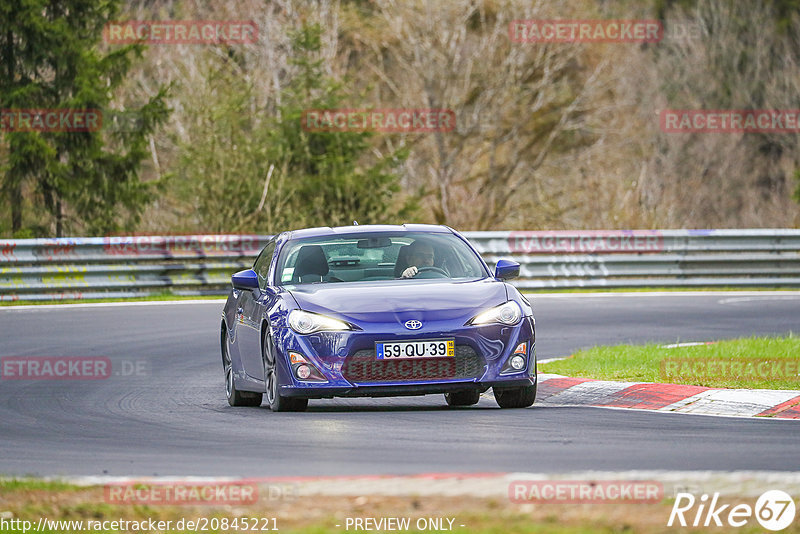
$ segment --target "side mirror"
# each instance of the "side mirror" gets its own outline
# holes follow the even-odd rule
[[[244,290],[251,290],[259,288],[258,278],[256,273],[251,269],[247,269],[233,274],[232,277],[232,284],[235,289]]]
[[[514,261],[504,259],[499,259],[496,265],[495,278],[501,280],[507,280],[515,278],[519,276],[520,268],[520,264]]]

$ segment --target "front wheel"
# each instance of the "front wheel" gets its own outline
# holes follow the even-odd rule
[[[277,352],[275,348],[274,343],[268,329],[265,331],[262,345],[263,349],[264,375],[267,402],[273,412],[283,412],[290,411],[299,412],[307,410],[308,399],[285,397],[280,395],[278,391],[279,381],[279,369],[276,356]]]
[[[532,384],[534,385],[514,388],[493,388],[495,399],[500,408],[526,408],[532,406],[536,398],[537,384]]]

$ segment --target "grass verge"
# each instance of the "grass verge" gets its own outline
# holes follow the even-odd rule
[[[539,372],[607,380],[643,382],[662,382],[724,388],[765,389],[781,389],[800,390],[800,337],[791,334],[784,337],[754,337],[722,341],[711,344],[670,348],[658,344],[602,346],[576,352],[570,358],[539,365]]]
[[[209,526],[215,518],[219,524],[224,519],[250,518],[268,519],[269,523],[260,523],[259,529],[208,528],[203,532],[260,532],[261,525],[267,525],[267,530],[291,533],[337,534],[358,529],[345,527],[347,518],[410,518],[409,532],[418,532],[417,520],[443,519],[442,525],[449,531],[447,519],[453,519],[451,532],[497,534],[549,533],[562,534],[605,534],[625,532],[675,532],[675,527],[666,527],[674,501],[670,497],[657,504],[580,504],[512,503],[507,497],[385,496],[380,495],[342,496],[316,496],[269,499],[263,494],[256,503],[248,505],[167,506],[110,504],[106,502],[103,486],[81,487],[29,480],[0,483],[0,516],[5,522],[2,533],[23,533],[23,529],[7,522],[13,519],[31,521],[33,531],[41,518],[44,523],[39,533],[133,532],[137,534],[155,532],[178,532],[176,528],[150,529],[147,522],[171,521],[174,526],[181,520],[192,521],[205,520]],[[141,526],[99,530],[87,529],[89,522],[118,521],[139,522]],[[720,527],[698,528],[681,528],[685,532],[720,532]],[[759,532],[756,521],[750,521],[746,527],[735,530],[742,533]],[[800,533],[800,522],[794,522],[784,533]],[[736,499],[729,495],[726,501],[755,503],[755,498]],[[48,525],[46,521],[72,521],[72,524]]]
[[[184,300],[219,300],[224,301],[226,297],[213,295],[198,295],[194,296],[182,295],[177,295],[170,293],[161,293],[147,296],[119,299],[121,298],[99,298],[52,300],[45,301],[35,300],[0,301],[0,306],[40,305],[71,304],[102,303],[133,302],[161,301]]]
[[[523,294],[530,295],[545,293],[636,293],[659,292],[731,292],[754,291],[764,292],[767,291],[792,291],[797,292],[800,288],[796,287],[783,286],[777,287],[750,287],[728,286],[710,286],[708,287],[608,287],[586,288],[561,288],[557,287],[532,289],[528,288],[521,290]]]

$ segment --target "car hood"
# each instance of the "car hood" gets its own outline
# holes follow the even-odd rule
[[[501,304],[507,300],[505,284],[493,279],[463,282],[430,280],[408,280],[300,285],[288,288],[300,307],[307,311],[335,316],[354,323],[403,321],[411,319],[426,320],[438,320],[469,319],[482,310]]]

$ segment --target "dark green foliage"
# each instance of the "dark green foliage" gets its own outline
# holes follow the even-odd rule
[[[29,226],[42,223],[58,236],[75,231],[88,234],[99,234],[120,230],[120,220],[134,225],[142,209],[151,197],[152,187],[139,180],[139,164],[147,154],[147,138],[168,115],[162,89],[142,108],[128,111],[137,114],[136,128],[115,132],[107,116],[114,91],[124,80],[134,58],[141,55],[142,45],[120,47],[104,55],[97,51],[104,24],[118,14],[120,0],[0,0],[0,44],[2,71],[0,78],[0,107],[7,109],[45,109],[100,110],[105,121],[99,130],[79,132],[28,131],[6,131],[2,138],[7,157],[0,161],[0,179],[4,200],[11,212],[12,233],[24,234],[23,224],[30,218]],[[22,189],[34,191],[32,206],[23,202]],[[31,209],[31,217],[24,217],[23,209]]]
[[[270,146],[278,160],[284,162],[288,175],[293,178],[299,210],[305,211],[306,224],[314,226],[349,224],[355,219],[362,223],[399,222],[394,218],[405,216],[410,206],[396,198],[399,188],[394,170],[408,156],[405,151],[389,155],[368,164],[362,161],[368,157],[370,132],[312,132],[301,129],[301,118],[304,111],[310,109],[334,109],[344,107],[342,86],[323,76],[322,61],[313,58],[319,50],[321,29],[318,25],[302,28],[292,37],[297,54],[292,62],[299,70],[285,91],[280,112],[281,120],[271,132]]]
[[[405,149],[381,157],[373,155],[369,132],[310,132],[301,128],[301,118],[305,110],[355,107],[344,103],[345,93],[343,86],[324,75],[320,54],[320,26],[306,26],[292,36],[293,58],[287,84],[280,89],[280,106],[255,107],[257,94],[252,83],[240,74],[244,69],[222,64],[209,76],[203,94],[189,106],[197,106],[198,118],[188,141],[181,146],[180,187],[203,231],[269,233],[305,226],[333,226],[353,223],[398,223],[411,212],[412,203],[400,197],[396,169],[408,157]],[[270,167],[274,167],[262,205],[261,200]]]

